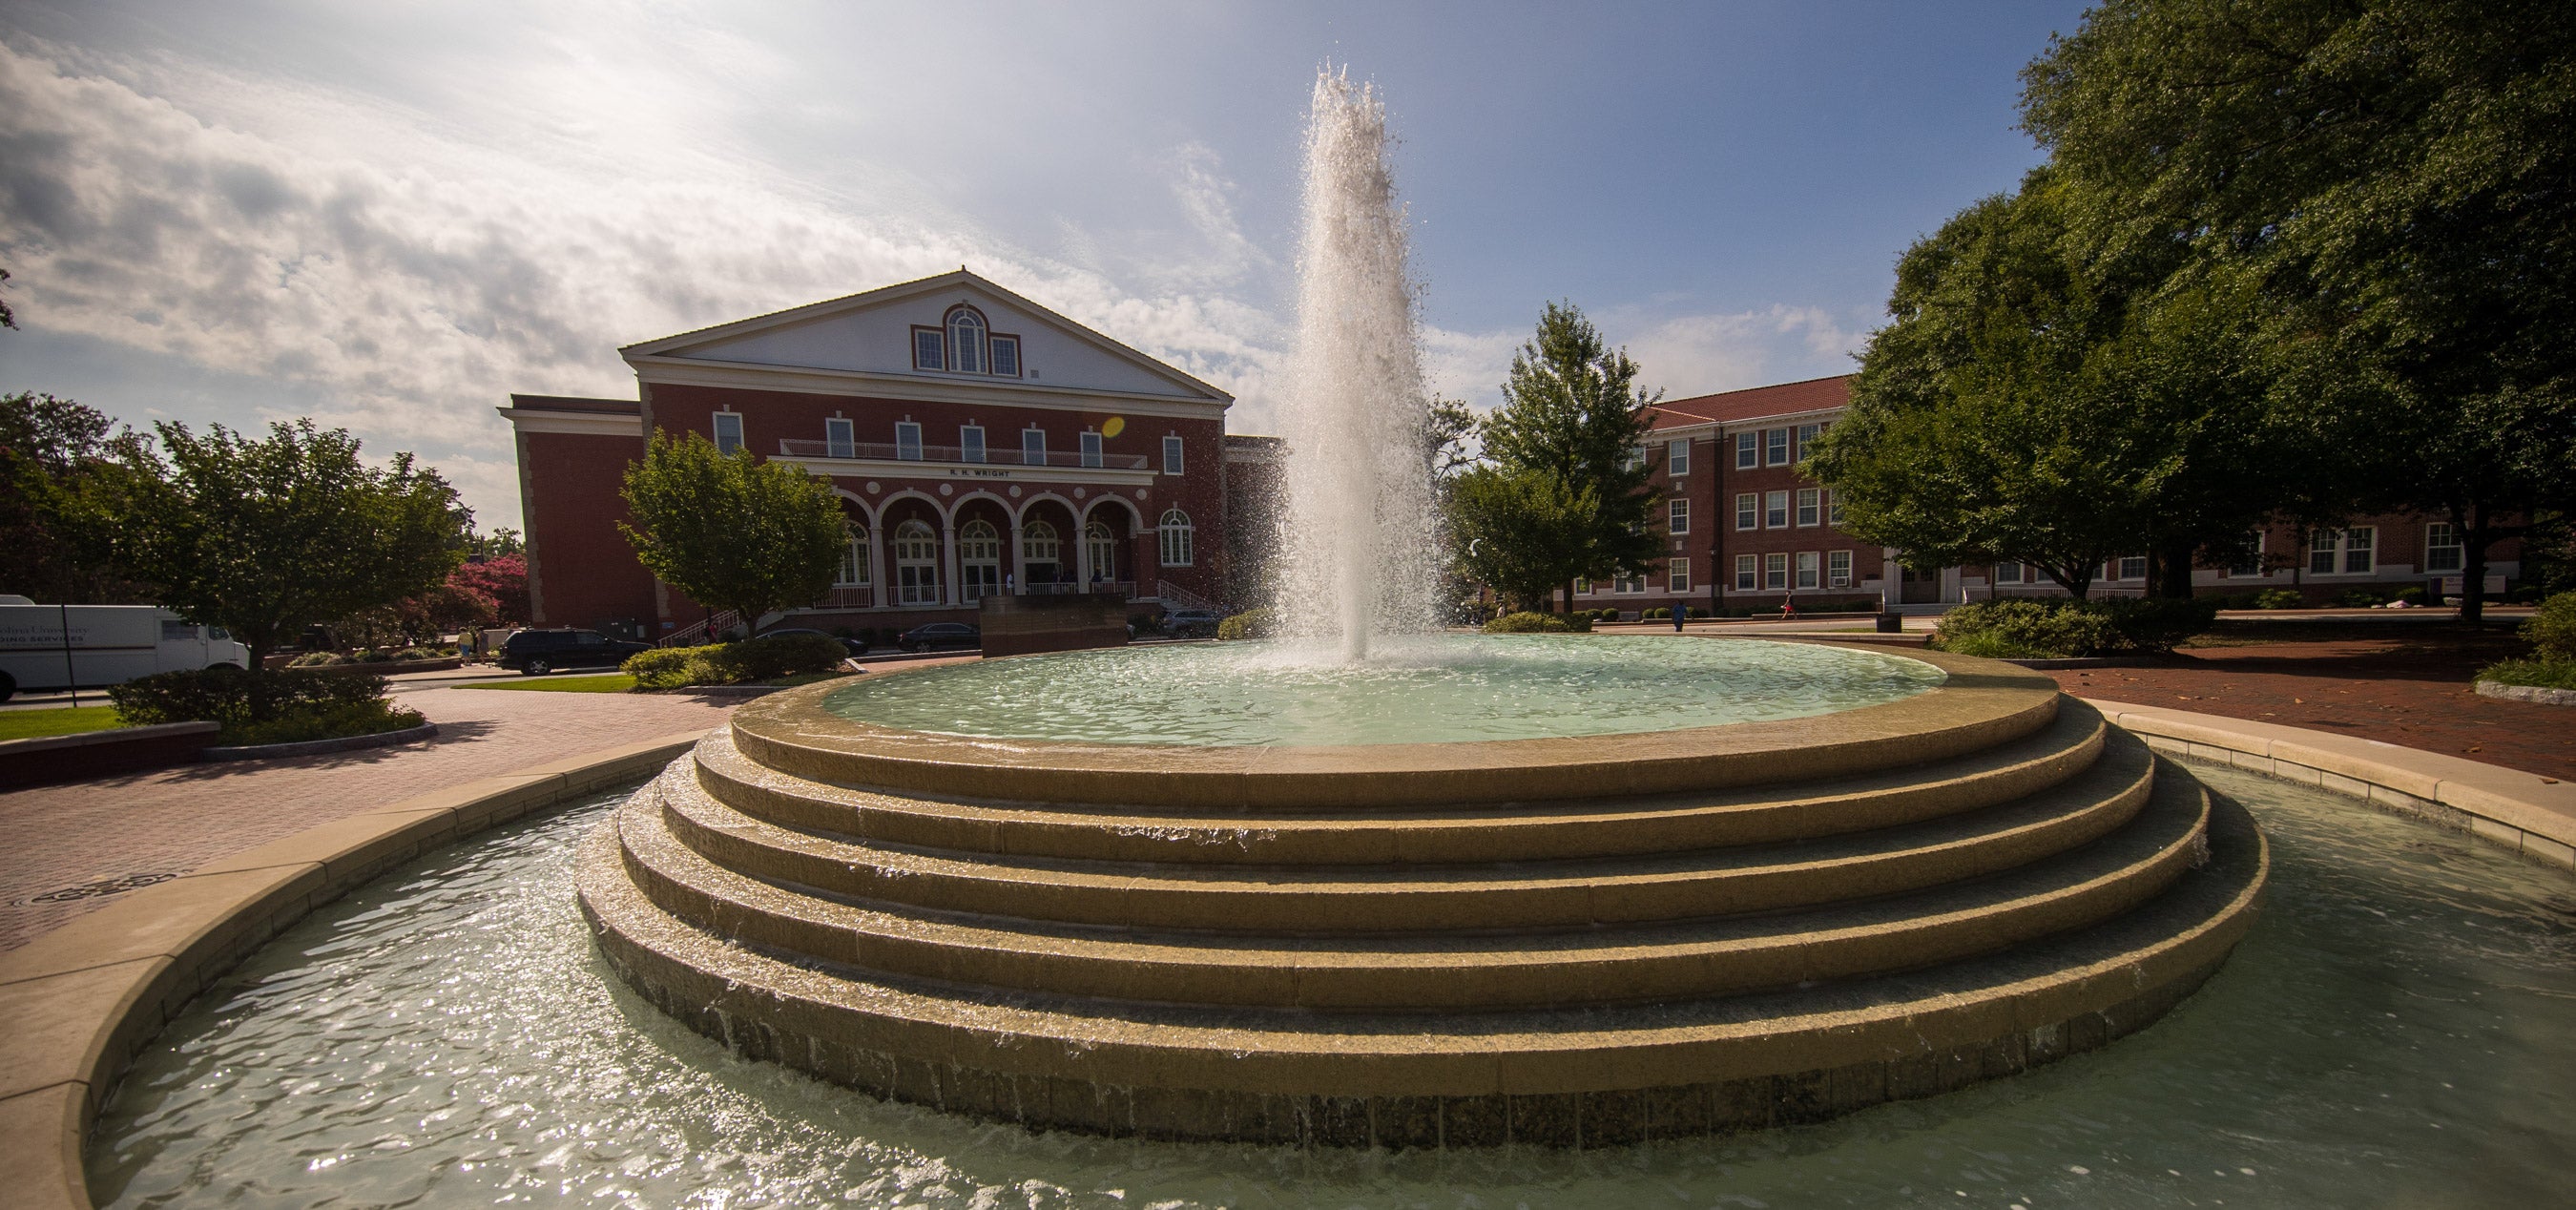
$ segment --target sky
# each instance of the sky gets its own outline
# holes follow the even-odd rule
[[[1576,303],[1672,398],[1846,372],[1881,318],[1897,255],[1968,202],[2009,188],[2041,157],[2015,123],[2020,68],[2081,19],[2078,2],[1581,4],[1279,3],[155,3],[13,0],[0,8],[0,264],[21,331],[0,331],[0,388],[74,397],[123,421],[253,426],[304,415],[355,432],[373,457],[412,450],[455,482],[485,528],[521,525],[511,430],[495,411],[514,392],[635,397],[618,346],[965,266],[1234,393],[1230,431],[1273,432],[1293,334],[1300,146],[1314,74],[1326,64],[1376,86],[1388,105],[1434,389],[1486,408],[1547,301]]]

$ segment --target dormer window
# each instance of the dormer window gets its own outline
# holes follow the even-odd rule
[[[985,349],[986,328],[982,317],[971,308],[961,306],[951,310],[945,319],[949,348],[951,370],[962,373],[984,373],[986,364]]]
[[[984,316],[974,307],[962,303],[949,308],[938,327],[912,326],[912,361],[916,370],[1013,377],[1022,376],[1020,336],[991,332]]]

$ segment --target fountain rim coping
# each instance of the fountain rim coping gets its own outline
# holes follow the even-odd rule
[[[84,1156],[99,1104],[131,1061],[197,994],[299,919],[429,847],[462,839],[609,785],[641,778],[692,748],[707,732],[693,731],[603,749],[409,798],[288,836],[133,893],[0,955],[0,996],[25,1024],[0,1042],[0,1152],[25,1157],[27,1170],[16,1191],[22,1205],[47,1210],[90,1210]],[[2388,808],[2411,810],[2428,801],[2469,818],[2474,835],[2554,865],[2570,865],[2558,852],[2576,839],[2576,785],[2550,785],[2537,775],[2424,750],[2378,744],[2301,728],[2084,698],[2160,750],[2232,763]]]
[[[1895,701],[1796,718],[1585,736],[1341,746],[1116,744],[948,735],[853,721],[823,708],[823,699],[848,687],[831,682],[786,690],[740,707],[729,722],[736,744],[754,761],[796,776],[965,799],[1200,806],[1260,809],[1571,798],[1748,784],[1936,759],[2026,733],[2053,718],[2061,691],[2053,678],[2000,661],[1934,651],[1891,653],[1880,647],[1775,637],[1702,639],[1826,646],[1930,664],[1946,675],[1942,683]]]

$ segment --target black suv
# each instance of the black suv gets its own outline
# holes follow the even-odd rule
[[[541,675],[560,669],[590,667],[618,667],[631,655],[653,649],[647,644],[610,638],[595,630],[566,628],[522,630],[508,637],[496,661],[504,668],[513,668],[526,675]]]
[[[897,639],[897,646],[906,653],[947,648],[980,648],[980,627],[972,624],[947,622],[926,624],[905,632]]]

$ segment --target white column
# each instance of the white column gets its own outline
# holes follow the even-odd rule
[[[1883,548],[1882,583],[1884,605],[1890,609],[1902,602],[1901,563],[1894,548]]]
[[[1091,591],[1092,571],[1090,560],[1090,540],[1088,536],[1087,522],[1078,516],[1074,524],[1075,532],[1072,536],[1075,546],[1075,560],[1077,564],[1077,581],[1081,592],[1087,593]]]
[[[939,596],[942,605],[956,605],[962,603],[962,583],[960,577],[960,565],[953,522],[943,517],[942,528],[942,567],[945,573]]]
[[[890,604],[893,579],[889,573],[892,567],[891,556],[884,545],[884,532],[881,523],[871,523],[868,530],[869,546],[868,566],[862,569],[870,585],[872,606],[881,607]]]
[[[1010,527],[1010,559],[1009,564],[1012,569],[1012,585],[1010,595],[1025,595],[1027,584],[1023,527],[1019,519],[1014,519]]]

